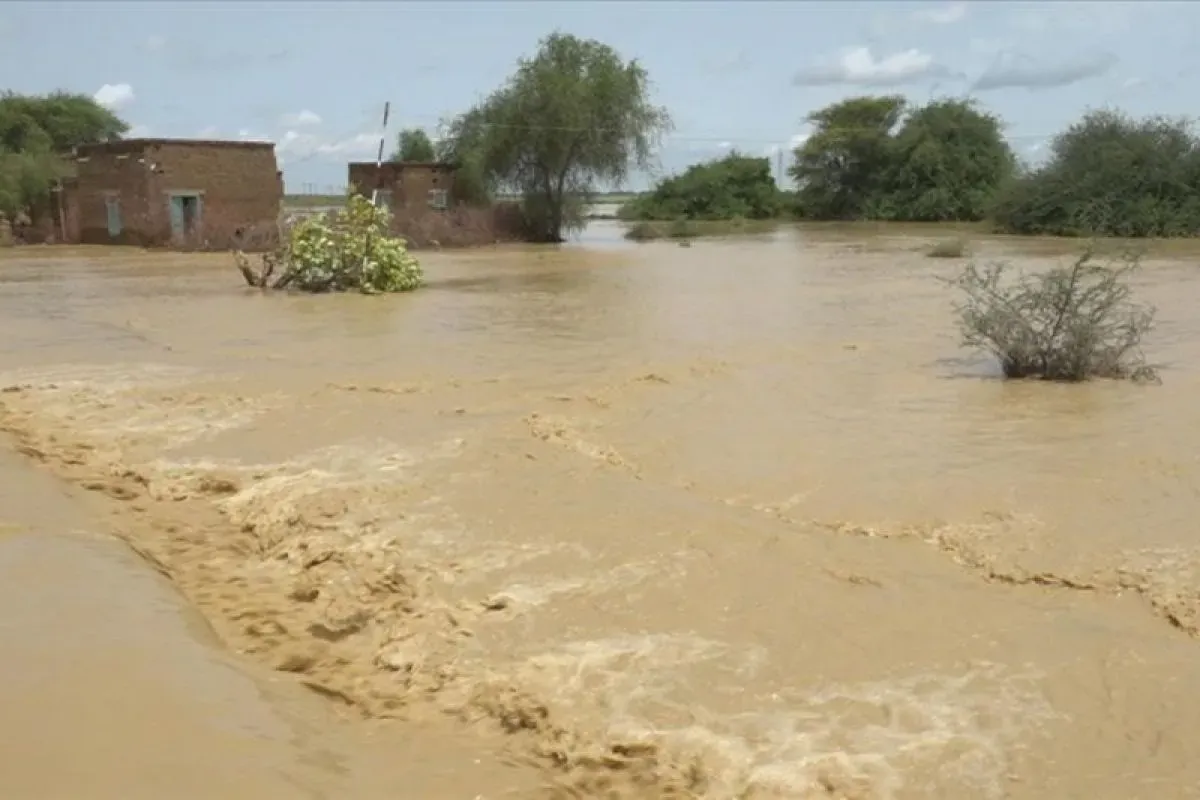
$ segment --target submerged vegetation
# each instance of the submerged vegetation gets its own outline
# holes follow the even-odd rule
[[[633,241],[650,241],[664,239],[688,239],[704,237],[757,234],[770,232],[776,229],[778,223],[773,220],[757,220],[741,218],[735,218],[728,220],[694,220],[680,219],[669,221],[640,221],[629,226],[625,233],[625,237]]]
[[[935,243],[927,250],[926,255],[932,258],[963,258],[968,256],[970,252],[969,242],[965,238],[959,237],[941,239]]]
[[[998,194],[993,209],[993,218],[1000,230],[1025,235],[1148,237],[1180,237],[1200,235],[1200,140],[1191,121],[1154,117],[1138,120],[1114,111],[1093,111],[1054,139],[1047,163],[1021,173]]]
[[[617,217],[631,221],[704,221],[742,219],[757,220],[776,218],[783,209],[782,195],[772,174],[769,159],[745,156],[735,151],[722,158],[694,165],[678,175],[664,178],[649,192],[632,199],[621,207]]]
[[[1068,265],[1058,266],[1042,273],[1010,276],[1011,268],[1003,262],[982,266],[971,264],[952,282],[965,299],[956,307],[964,345],[991,353],[998,359],[1005,377],[1074,382],[1095,378],[1154,380],[1157,374],[1145,361],[1139,345],[1154,324],[1154,309],[1134,302],[1127,278],[1140,265],[1137,256],[1129,255],[1109,263],[1098,263],[1089,249]]]
[[[390,234],[391,216],[386,209],[375,207],[367,198],[352,194],[344,207],[325,215],[307,217],[295,223],[285,232],[281,246],[276,252],[262,255],[260,268],[255,268],[242,252],[235,253],[236,263],[248,285],[264,289],[293,289],[311,293],[355,291],[367,294],[395,293],[415,290],[423,284],[423,272],[417,259],[409,253],[405,239]]]

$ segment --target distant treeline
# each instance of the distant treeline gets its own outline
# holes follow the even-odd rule
[[[793,152],[789,172],[796,184],[794,195],[778,190],[767,159],[737,154],[693,166],[634,199],[598,188],[625,185],[631,174],[653,168],[657,146],[673,126],[669,112],[652,101],[647,69],[600,42],[557,32],[542,38],[534,54],[518,60],[509,76],[472,107],[447,121],[436,142],[418,128],[401,131],[393,158],[404,161],[438,159],[458,164],[452,199],[461,206],[488,206],[498,199],[515,198],[526,233],[533,241],[556,242],[585,223],[591,202],[625,202],[622,217],[647,221],[764,220],[796,217],[815,220],[991,221],[1001,230],[1024,234],[1152,236],[1191,236],[1200,232],[1200,143],[1189,121],[1155,117],[1137,120],[1115,111],[1093,111],[1053,139],[1044,164],[1022,165],[1004,137],[1002,122],[970,101],[944,99],[912,107],[900,96],[863,96],[840,101],[809,116],[814,134]],[[69,169],[61,155],[79,144],[121,138],[129,126],[86,96],[62,93],[34,97],[0,94],[0,213],[33,215],[46,206],[50,183]]]
[[[1200,235],[1200,141],[1190,120],[1155,117],[1135,119],[1114,110],[1091,111],[1052,140],[1045,162],[1033,167],[1020,162],[1003,135],[1002,122],[969,100],[941,100],[912,108],[901,96],[852,97],[811,114],[812,136],[795,149],[789,172],[797,187],[794,193],[778,190],[768,160],[736,153],[688,168],[624,205],[621,218],[648,221],[756,219],[787,217],[821,221],[858,220],[921,222],[991,221],[1000,232],[1070,236],[1176,237]]]

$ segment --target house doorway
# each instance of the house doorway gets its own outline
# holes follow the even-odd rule
[[[200,229],[202,209],[202,202],[201,195],[197,192],[175,192],[170,195],[170,218],[172,238],[176,243],[182,243],[194,240]]]
[[[120,236],[123,228],[122,224],[120,202],[119,196],[115,194],[106,194],[104,199],[105,203],[107,230],[109,237],[114,239]]]

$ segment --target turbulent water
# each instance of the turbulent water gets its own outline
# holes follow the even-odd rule
[[[928,234],[816,228],[738,240],[622,247],[614,229],[600,228],[590,246],[425,254],[428,289],[398,298],[265,296],[245,290],[226,258],[96,250],[19,250],[0,259],[0,421],[12,439],[0,475],[8,490],[0,516],[1,626],[17,629],[0,672],[21,713],[0,720],[8,796],[74,796],[103,777],[111,797],[133,797],[147,779],[112,766],[136,752],[171,796],[228,797],[218,777],[259,769],[254,797],[394,797],[419,774],[422,798],[568,796],[743,798],[1200,798],[1200,543],[1194,521],[1200,508],[1200,269],[1186,252],[1152,255],[1137,278],[1137,294],[1160,309],[1146,354],[1162,366],[1162,386],[1005,384],[987,360],[959,350],[948,288],[942,283],[962,262],[925,258]],[[105,699],[148,682],[143,720],[174,703],[177,735],[192,742],[184,764]],[[90,772],[51,776],[42,743],[67,715]],[[164,582],[95,537],[116,535],[172,581],[225,648],[204,644]],[[977,251],[1035,267],[1063,257],[1044,245],[981,239]],[[32,687],[30,673],[86,659],[86,681],[65,671]],[[132,645],[123,625],[163,632]],[[217,719],[256,733],[213,731]]]

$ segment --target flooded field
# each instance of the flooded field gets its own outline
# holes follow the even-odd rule
[[[421,254],[431,286],[409,297],[270,297],[246,290],[226,257],[48,249],[0,253],[0,422],[11,443],[0,464],[0,569],[7,657],[0,670],[17,713],[0,722],[4,796],[171,796],[188,797],[458,797],[801,798],[1113,798],[1200,798],[1200,542],[1194,525],[1200,506],[1200,257],[1178,246],[1151,256],[1137,279],[1139,297],[1158,306],[1160,323],[1145,349],[1162,368],[1162,386],[1004,384],[991,363],[959,350],[945,277],[963,262],[924,257],[929,234],[823,227],[736,240],[626,245],[612,225],[571,247]],[[1067,245],[981,239],[978,254],[1038,266],[1060,257]],[[147,724],[168,715],[189,752],[186,764],[156,749]],[[138,717],[103,705],[145,685]],[[75,733],[57,752],[34,745],[67,726]],[[52,769],[74,749],[88,753],[76,774]],[[130,559],[102,536],[120,537],[144,558]],[[119,765],[142,752],[147,772]]]

